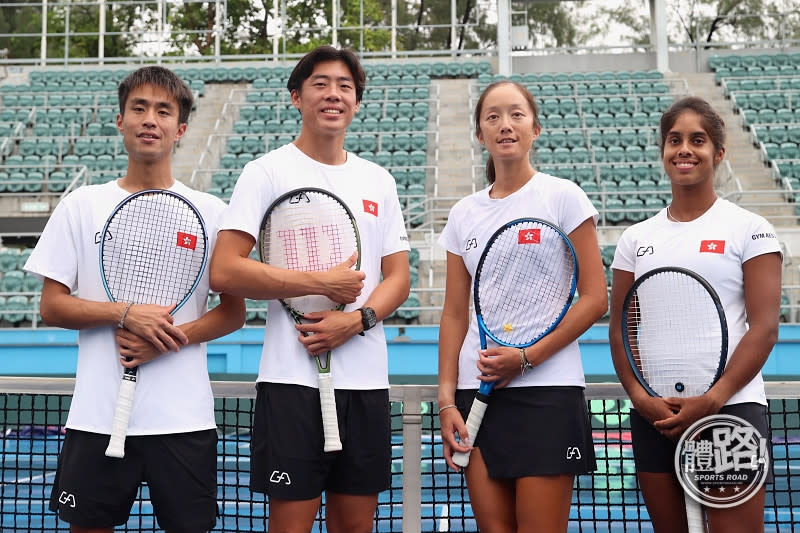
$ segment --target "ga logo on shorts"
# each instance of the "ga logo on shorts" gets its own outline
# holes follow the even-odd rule
[[[689,427],[679,441],[674,458],[676,472],[679,481],[688,495],[700,503],[709,507],[724,508],[736,506],[750,499],[764,484],[769,468],[769,458],[766,439],[748,422],[736,416],[719,414],[700,419]]]

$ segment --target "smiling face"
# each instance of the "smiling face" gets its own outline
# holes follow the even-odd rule
[[[356,87],[351,71],[343,61],[336,60],[321,62],[316,64],[310,76],[304,80],[300,89],[291,91],[292,104],[301,112],[303,133],[320,134],[344,134],[351,122],[360,105],[357,100]]]
[[[686,110],[677,116],[673,124],[665,133],[662,156],[662,161],[665,171],[673,184],[686,186],[699,184],[709,181],[713,184],[713,180],[716,167],[723,159],[725,151],[724,147],[717,147],[706,129],[701,115],[691,110]]]
[[[125,103],[123,114],[117,115],[116,126],[123,136],[123,143],[128,152],[129,160],[133,160],[153,163],[164,159],[169,160],[174,145],[185,133],[187,124],[179,122],[179,110],[177,100],[165,89],[151,85],[142,85],[131,90]]]
[[[527,161],[533,142],[541,132],[536,113],[527,97],[515,84],[501,83],[485,92],[476,111],[476,137],[487,149],[495,161],[518,159],[523,158]]]

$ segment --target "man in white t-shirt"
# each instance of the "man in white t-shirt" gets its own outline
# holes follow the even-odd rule
[[[103,229],[114,208],[132,193],[148,189],[169,189],[193,202],[205,221],[212,249],[225,204],[213,196],[190,189],[171,177],[171,150],[185,132],[193,101],[190,89],[173,72],[158,66],[139,68],[124,79],[119,88],[120,112],[116,121],[129,157],[126,176],[105,184],[79,187],[62,200],[54,211],[24,268],[43,280],[41,315],[47,325],[79,330],[79,347],[75,389],[66,425],[67,429],[49,506],[77,532],[110,531],[127,521],[140,484],[146,481],[159,525],[166,530],[196,533],[212,529],[216,522],[216,424],[206,359],[206,342],[237,330],[245,320],[244,298],[220,294],[220,304],[210,312],[207,307],[209,281],[207,268],[191,298],[172,316],[172,307],[109,301],[101,277],[98,255]],[[138,368],[138,378],[128,430],[124,459],[105,457],[124,368]]]
[[[408,240],[393,177],[385,170],[344,150],[345,133],[359,107],[366,77],[357,57],[351,52],[323,45],[308,54],[296,65],[287,84],[293,104],[302,116],[302,131],[294,141],[247,164],[237,181],[211,263],[212,288],[252,299],[270,300],[257,387],[258,393],[251,450],[251,490],[268,494],[270,531],[310,531],[325,491],[327,529],[332,532],[371,531],[378,493],[389,488],[391,455],[388,390],[388,354],[381,322],[406,300],[409,292]],[[282,194],[302,186],[328,190],[346,202],[356,219],[361,242],[360,272],[352,271],[356,256],[324,273],[283,270],[248,258],[258,236],[261,219],[272,202]],[[312,356],[329,352],[343,450],[324,453],[316,362]],[[343,310],[309,314],[305,325],[297,325],[276,299],[314,294],[348,305]]]

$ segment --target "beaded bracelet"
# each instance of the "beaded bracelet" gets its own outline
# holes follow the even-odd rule
[[[439,416],[445,410],[450,408],[454,408],[457,406],[453,404],[448,404],[450,405],[446,405],[439,408],[438,412]]]
[[[118,326],[119,328],[124,329],[124,322],[129,310],[133,304],[133,302],[129,302],[126,307],[119,322]]]

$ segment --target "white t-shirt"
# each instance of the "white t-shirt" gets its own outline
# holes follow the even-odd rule
[[[49,278],[66,286],[78,298],[103,302],[110,301],[103,286],[99,263],[99,239],[106,222],[115,207],[130,194],[115,182],[80,187],[64,198],[53,212],[24,268],[38,278]],[[167,353],[140,367],[137,374],[137,384],[128,431],[129,435],[167,434],[215,428],[214,407],[207,368],[205,343],[182,347],[178,353]],[[67,422],[68,428],[109,435],[123,370],[114,338],[115,327],[107,326],[80,330],[76,384]],[[195,205],[204,219],[209,239],[209,258],[215,242],[220,217],[225,208],[224,202],[210,195],[193,190],[176,181],[170,190],[183,196]],[[195,320],[206,312],[209,287],[207,266],[198,285],[188,302],[175,313],[174,323],[178,325]]]
[[[461,256],[473,280],[478,262],[486,244],[496,230],[509,221],[524,217],[535,217],[554,223],[568,235],[590,217],[596,224],[598,213],[584,192],[574,183],[538,171],[521,189],[502,199],[493,199],[489,197],[490,186],[461,200],[452,209],[438,243],[449,252]],[[558,385],[565,386],[585,386],[585,379],[577,339],[532,370],[510,381],[509,387]],[[474,313],[460,351],[457,389],[474,389],[479,387],[477,363],[480,341],[477,320]],[[488,346],[498,346],[489,339]]]
[[[356,302],[345,307],[346,312],[361,308],[381,280],[381,260],[385,256],[410,249],[394,179],[387,171],[375,164],[348,153],[346,162],[341,165],[325,165],[311,158],[290,143],[246,164],[234,189],[221,229],[244,231],[257,240],[261,221],[269,206],[282,194],[301,187],[316,187],[332,192],[348,206],[355,217],[361,242],[361,257],[360,270],[366,274],[364,289]],[[318,387],[318,374],[315,361],[300,343],[294,321],[276,300],[269,300],[264,343],[257,381],[303,385],[311,387]],[[335,388],[364,390],[388,388],[388,354],[382,322],[362,336],[355,336],[332,352],[330,364]]]
[[[747,330],[742,264],[750,259],[763,254],[781,251],[774,229],[764,218],[723,199],[718,199],[701,217],[689,222],[675,222],[668,219],[665,208],[651,218],[627,228],[623,233],[617,245],[612,268],[633,273],[635,279],[655,268],[670,266],[684,267],[695,272],[707,280],[718,294],[725,312],[729,335],[728,360]],[[755,402],[767,405],[761,373],[730,398],[727,404]]]

